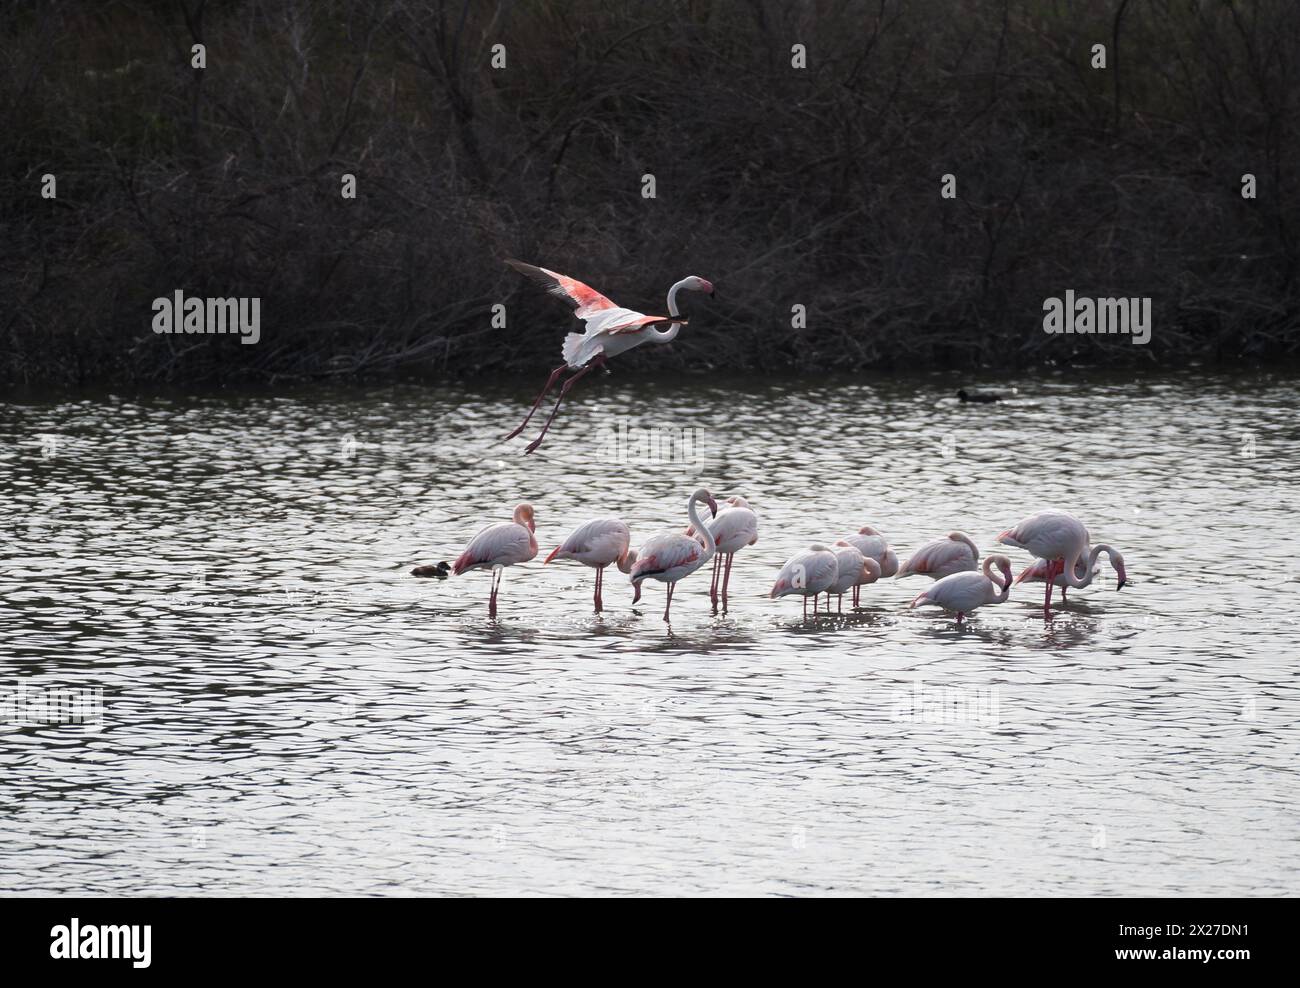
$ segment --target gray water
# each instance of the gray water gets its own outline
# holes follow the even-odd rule
[[[0,648],[8,706],[0,731],[4,770],[0,889],[7,893],[218,894],[1272,894],[1300,892],[1297,640],[1297,380],[1286,376],[1096,378],[1027,374],[1009,403],[962,406],[948,377],[741,383],[637,382],[626,372],[583,383],[537,456],[493,440],[516,422],[537,381],[486,390],[417,385],[263,396],[31,399],[0,406]],[[865,587],[860,611],[802,621],[798,599],[765,598],[779,565],[796,550],[874,524],[900,552],[959,527],[990,552],[997,533],[1044,505],[1069,509],[1124,553],[1132,585],[1116,593],[1111,572],[1044,621],[1041,586],[1022,585],[958,629],[950,615],[906,608],[924,578]],[[760,542],[736,556],[730,612],[712,614],[705,571],[681,582],[667,626],[659,583],[632,609],[626,579],[609,571],[604,615],[592,614],[590,569],[540,561],[581,520],[617,513],[642,537],[686,524],[685,498],[701,483],[718,495],[745,494],[760,516]],[[453,558],[473,534],[526,498],[536,506],[541,557],[505,572],[498,619],[486,617],[487,572],[431,581],[408,576],[410,565]],[[84,690],[85,705],[63,716],[12,702],[17,691]],[[678,441],[648,450],[623,443],[625,425]]]

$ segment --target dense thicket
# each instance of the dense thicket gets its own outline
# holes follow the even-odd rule
[[[625,4],[598,0],[440,3],[429,0],[283,0],[80,2],[6,3],[0,21],[0,209],[0,379],[12,382],[191,382],[421,369],[498,373],[553,364],[569,315],[500,263],[513,255],[586,279],[622,303],[657,312],[668,283],[690,272],[714,279],[720,291],[671,348],[627,357],[665,368],[837,368],[1051,360],[1148,361],[1292,354],[1298,345],[1300,6],[1292,0],[813,0],[702,0]],[[1065,291],[1154,298],[1153,342],[1049,336],[1041,331],[1042,301]],[[151,333],[151,300],[179,289],[195,295],[262,297],[262,342]],[[491,328],[492,303],[508,303],[508,327]],[[957,176],[958,199],[940,199],[942,174]],[[357,199],[340,197],[341,174],[357,175]],[[44,173],[57,176],[57,200],[39,197]],[[207,69],[190,68],[193,43],[206,45]],[[1108,68],[1089,67],[1095,43],[1107,45]],[[791,329],[793,304],[807,306],[807,329]],[[1257,176],[1258,199],[1240,195],[1245,172]],[[806,45],[807,68],[792,68],[792,45]],[[657,198],[642,198],[643,175],[655,176]],[[495,44],[505,45],[506,68],[490,66]]]

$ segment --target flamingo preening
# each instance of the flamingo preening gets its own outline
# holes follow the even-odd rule
[[[1107,544],[1100,544],[1093,547],[1087,557],[1081,557],[1076,561],[1074,571],[1077,578],[1083,582],[1077,583],[1077,588],[1081,589],[1090,585],[1100,573],[1099,556],[1105,553],[1122,586],[1127,584],[1123,556]],[[1015,579],[1015,583],[1028,582],[1045,582],[1048,570],[1051,565],[1047,559],[1038,559]],[[1054,586],[1060,587],[1062,602],[1066,600],[1067,589],[1070,585],[1062,573],[1056,573],[1052,581]]]
[[[737,495],[728,498],[727,503],[707,525],[716,542],[716,552],[714,556],[710,594],[711,602],[716,609],[719,598],[719,582],[723,612],[727,610],[729,581],[734,554],[742,548],[757,543],[758,519],[745,498]],[[688,528],[687,533],[702,542],[702,537],[694,528]]]
[[[477,568],[489,568],[494,571],[489,599],[489,617],[496,617],[498,591],[504,566],[526,562],[534,558],[538,550],[535,534],[535,518],[532,506],[523,502],[515,508],[512,521],[489,526],[476,535],[451,567],[455,576]]]
[[[899,569],[899,560],[883,535],[870,525],[861,527],[856,535],[847,536],[836,543],[841,546],[846,545],[855,547],[867,558],[873,559],[879,566],[879,578],[895,577]],[[859,605],[861,584],[854,584],[852,602],[855,607]]]
[[[1006,602],[1012,582],[1011,564],[1007,557],[1001,554],[988,556],[985,560],[981,572],[963,571],[946,576],[938,580],[928,589],[913,599],[909,606],[935,605],[957,613],[957,624],[961,624],[965,615],[983,605]],[[989,571],[995,564],[1001,571],[1002,579],[1000,585]]]
[[[943,538],[934,540],[917,549],[912,555],[897,571],[895,578],[900,579],[913,575],[925,575],[937,580],[955,573],[978,570],[979,550],[970,536],[958,531],[953,531]]]
[[[827,590],[829,611],[829,597],[833,594],[837,596],[837,611],[842,613],[842,603],[843,593],[853,590],[855,606],[859,586],[876,582],[881,577],[881,567],[875,559],[866,556],[854,545],[840,544],[832,548],[837,564],[837,574],[835,579]]]
[[[716,543],[711,532],[696,513],[696,504],[707,504],[713,517],[717,517],[718,509],[716,501],[707,489],[699,488],[691,496],[687,503],[687,513],[692,528],[703,535],[703,544],[681,531],[664,532],[651,537],[642,544],[630,569],[631,581],[634,587],[634,604],[640,600],[642,583],[647,577],[667,584],[667,599],[663,620],[669,621],[671,604],[676,583],[698,569],[716,553]]]
[[[523,421],[503,439],[508,440],[521,433],[543,400],[566,370],[576,370],[574,374],[564,381],[555,404],[540,433],[526,448],[525,453],[532,453],[540,446],[564,398],[577,381],[592,369],[603,366],[606,360],[645,342],[667,343],[675,339],[687,319],[681,318],[676,297],[681,290],[699,291],[714,295],[714,286],[703,277],[689,276],[673,284],[667,294],[668,316],[648,315],[619,306],[584,283],[553,271],[507,258],[507,264],[545,287],[550,293],[567,301],[586,325],[584,334],[571,333],[566,336],[562,348],[564,363],[554,369]],[[655,327],[665,323],[669,325],[664,331]]]
[[[624,522],[616,518],[601,518],[584,523],[574,530],[565,541],[547,556],[543,565],[558,559],[573,559],[595,569],[594,610],[599,613],[603,608],[602,594],[604,569],[612,563],[617,565],[621,572],[630,574],[637,552],[629,550],[630,530]]]
[[[1003,544],[1027,550],[1035,557],[1046,560],[1044,613],[1049,615],[1053,585],[1059,585],[1063,588],[1082,588],[1092,581],[1088,570],[1080,574],[1076,564],[1089,554],[1090,537],[1087,529],[1076,517],[1064,511],[1048,510],[1039,512],[1020,521],[1015,527],[1000,534],[997,541]],[[1112,549],[1100,546],[1087,562],[1089,571],[1100,551],[1107,551],[1118,577],[1117,591],[1127,583],[1122,558],[1117,563]]]
[[[838,562],[835,552],[823,545],[813,545],[809,549],[792,556],[781,569],[769,595],[773,599],[791,594],[803,595],[803,617],[807,618],[807,597],[812,596],[814,600],[814,615],[817,615],[817,595],[831,587],[838,579]]]

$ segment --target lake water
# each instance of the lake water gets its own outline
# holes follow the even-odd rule
[[[494,439],[514,425],[540,381],[480,388],[410,384],[265,396],[27,399],[0,406],[0,642],[7,707],[0,726],[6,808],[0,828],[0,890],[7,893],[216,894],[1293,894],[1300,893],[1297,466],[1300,456],[1296,377],[1025,374],[1012,401],[983,407],[955,401],[956,379],[946,376],[745,382],[639,381],[625,369],[583,381],[537,456]],[[906,608],[929,580],[885,581],[864,589],[860,612],[802,621],[798,598],[765,598],[779,565],[796,550],[874,524],[900,552],[959,527],[990,552],[997,533],[1044,505],[1066,508],[1124,554],[1132,584],[1116,594],[1112,572],[1044,621],[1041,585],[1022,585],[959,629],[949,615]],[[744,494],[760,516],[760,543],[736,555],[729,614],[711,613],[706,570],[679,584],[670,627],[662,621],[663,585],[650,583],[635,611],[625,576],[607,573],[603,616],[591,613],[591,570],[540,559],[583,519],[617,513],[631,525],[634,540],[686,523],[685,498],[701,483],[718,495]],[[498,620],[486,616],[488,573],[425,581],[407,575],[411,565],[453,559],[471,536],[527,498],[535,505],[542,556],[505,572]],[[55,689],[87,691],[68,717],[31,702]]]

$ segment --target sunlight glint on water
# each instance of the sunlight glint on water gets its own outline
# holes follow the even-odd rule
[[[429,385],[269,397],[42,400],[0,407],[0,514],[6,532],[0,610],[4,686],[103,688],[102,724],[0,723],[7,809],[0,851],[4,892],[185,894],[652,893],[1261,894],[1297,891],[1296,764],[1300,709],[1296,664],[1298,386],[1261,377],[1027,381],[1011,403],[961,406],[947,377],[806,383],[638,384],[614,374],[576,392],[538,456],[494,442],[520,415],[534,382],[469,393]],[[1016,587],[1008,604],[979,611],[968,627],[905,606],[927,581],[884,582],[864,590],[861,613],[802,623],[797,599],[765,599],[776,570],[793,551],[874,524],[900,552],[958,527],[989,551],[998,532],[1045,504],[1068,508],[1124,553],[1133,585],[1116,595],[1111,572],[1043,624],[1040,585]],[[504,577],[499,621],[486,619],[487,573],[440,581],[410,578],[410,565],[453,558],[473,533],[531,499],[543,555],[583,519],[614,513],[630,523],[634,541],[685,522],[685,497],[701,483],[720,495],[743,492],[760,515],[760,543],[736,556],[731,613],[710,614],[707,571],[680,584],[669,629],[656,583],[634,613],[625,577],[607,573],[604,616],[591,614],[591,571],[573,563],[513,567]],[[618,427],[691,429],[695,462],[623,463]]]

